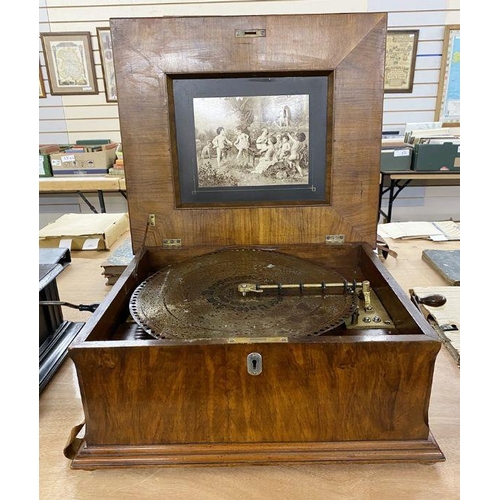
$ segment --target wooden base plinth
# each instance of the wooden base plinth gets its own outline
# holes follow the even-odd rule
[[[141,446],[98,446],[90,447],[82,444],[71,464],[71,468],[90,470],[104,468],[141,467],[162,466],[166,467],[179,466],[227,466],[250,465],[305,464],[360,463],[381,463],[410,462],[428,464],[445,461],[445,457],[431,434],[427,440],[391,441],[369,441],[302,443],[218,444],[209,445],[203,444]]]

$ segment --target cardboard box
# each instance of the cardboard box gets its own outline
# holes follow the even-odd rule
[[[415,144],[414,149],[412,163],[412,169],[416,171],[451,171],[460,172],[460,144],[456,144],[451,142],[445,142],[441,144]]]
[[[50,248],[65,247],[71,250],[109,250],[112,245],[125,231],[129,230],[129,218],[127,213],[110,214],[106,213],[99,214],[65,214],[52,223],[39,230],[39,247],[44,248]]]
[[[60,146],[56,144],[50,144],[46,145],[39,145],[39,177],[52,177],[53,175],[50,162],[50,153],[60,152]]]
[[[111,143],[107,144],[79,145],[70,146],[61,152],[50,155],[52,171],[54,176],[63,175],[93,175],[91,174],[99,175],[106,174],[109,168],[113,166],[116,156],[117,143]]]
[[[411,169],[413,150],[412,146],[404,144],[398,144],[397,146],[391,145],[383,145],[381,153],[380,166],[380,171],[384,172],[391,171],[406,171]]]

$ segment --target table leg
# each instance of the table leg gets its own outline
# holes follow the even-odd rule
[[[98,194],[99,204],[100,202],[101,213],[106,213],[103,191],[102,190],[98,190]]]
[[[391,179],[390,183],[389,196],[388,208],[387,217],[387,223],[390,223],[392,218],[392,214],[393,202],[395,198],[394,192],[395,184],[396,186],[396,181]]]
[[[76,192],[82,199],[92,211],[92,212],[97,213],[99,212],[96,209],[85,196],[81,191],[76,191]]]

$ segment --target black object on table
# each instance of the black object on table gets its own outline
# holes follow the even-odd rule
[[[61,305],[47,305],[42,302],[59,302],[59,295],[56,278],[71,261],[70,249],[62,248],[39,248],[39,379],[39,395],[43,391],[66,357],[69,345],[78,333],[84,324],[83,322],[71,322],[64,319]]]

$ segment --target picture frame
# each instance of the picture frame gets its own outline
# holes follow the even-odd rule
[[[43,52],[45,58],[49,84],[51,95],[71,95],[98,94],[98,90],[90,32],[64,32],[54,33],[40,33]]]
[[[384,93],[409,93],[413,92],[413,85],[417,51],[419,34],[419,30],[388,30],[386,44],[386,59],[384,79]]]
[[[40,63],[39,64],[39,98],[46,98],[46,90],[42,72],[42,69]]]
[[[177,162],[175,184],[178,207],[203,206],[224,206],[228,204],[257,203],[277,204],[290,203],[326,203],[328,97],[331,92],[332,74],[296,75],[261,75],[257,77],[252,75],[183,78],[168,77],[168,92],[173,104],[175,121],[171,126]],[[290,153],[277,156],[284,144],[288,145]]]
[[[435,114],[435,121],[441,122],[443,126],[460,126],[460,25],[446,25],[444,33],[442,56],[438,89]]]
[[[105,89],[106,101],[109,102],[117,102],[117,94],[112,45],[110,28],[98,27],[96,29],[100,55]]]

